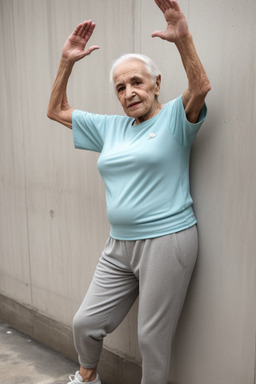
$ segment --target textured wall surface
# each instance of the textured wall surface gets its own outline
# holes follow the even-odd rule
[[[66,38],[80,21],[91,18],[97,25],[91,43],[100,45],[100,50],[76,64],[67,90],[72,107],[99,113],[122,113],[109,84],[109,70],[113,59],[126,52],[141,52],[153,57],[162,71],[161,101],[164,103],[182,93],[186,86],[186,76],[175,47],[161,40],[151,38],[152,31],[165,27],[164,19],[153,0],[43,0],[0,0],[0,110],[0,293],[70,327],[73,316],[86,292],[109,230],[105,212],[104,187],[96,168],[97,154],[74,150],[71,131],[47,119],[46,113],[50,91],[56,74],[62,47]],[[255,263],[255,226],[256,208],[255,199],[256,179],[255,175],[256,155],[255,111],[256,93],[256,5],[255,0],[240,1],[236,0],[196,1],[181,0],[180,4],[187,17],[198,51],[210,79],[212,90],[207,99],[208,117],[193,146],[191,166],[191,186],[200,235],[200,254],[176,336],[170,378],[174,384],[254,384],[255,338],[255,291],[256,286]],[[136,362],[141,362],[136,337],[136,321],[137,309],[136,304],[120,326],[105,342],[106,348]]]

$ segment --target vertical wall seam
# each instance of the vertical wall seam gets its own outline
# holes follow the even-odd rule
[[[256,384],[256,334],[255,336],[255,345],[254,360],[254,384]]]
[[[22,112],[22,107],[21,103],[22,97],[18,97],[19,105],[17,110],[19,111],[19,115],[21,130],[21,143],[23,151],[23,167],[24,189],[24,194],[25,216],[25,220],[27,239],[27,247],[28,269],[28,282],[29,288],[30,304],[33,308],[32,280],[31,265],[30,239],[29,230],[28,208],[27,179],[26,154],[26,141],[24,135],[25,135],[24,130],[24,122]],[[14,22],[14,43],[17,47],[17,41],[16,37],[19,33],[16,27],[19,23]],[[13,18],[15,22],[15,5],[13,1],[12,6]],[[18,82],[19,75],[18,72],[18,68],[16,67],[17,84]],[[15,47],[15,53],[16,55],[17,49]],[[20,58],[21,61],[24,57]],[[17,59],[16,62],[17,64]]]
[[[33,301],[32,282],[32,278],[31,257],[30,242],[29,221],[28,198],[27,187],[27,177],[26,156],[26,147],[24,143],[25,142],[24,137],[24,130],[22,136],[23,137],[24,155],[23,159],[24,179],[24,186],[25,188],[24,192],[25,196],[25,202],[26,222],[27,242],[28,260],[29,281],[30,299],[31,305],[33,308]]]
[[[133,4],[133,41],[134,39],[133,48],[135,53],[141,53],[141,1],[143,0],[133,0],[135,1]]]

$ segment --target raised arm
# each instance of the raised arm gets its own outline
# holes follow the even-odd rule
[[[211,88],[209,80],[197,53],[196,49],[194,45],[192,36],[190,33],[186,19],[179,6],[176,0],[154,0],[163,13],[167,24],[166,31],[155,31],[152,35],[152,37],[159,37],[175,44],[180,54],[188,79],[188,87],[183,94],[183,102],[187,118],[190,122],[195,123],[197,122],[207,94]]]
[[[73,108],[69,105],[66,91],[69,77],[75,62],[80,60],[91,53],[94,50],[99,48],[98,46],[94,45],[85,50],[86,45],[92,34],[96,24],[89,20],[90,21],[85,21],[77,26],[73,33],[69,36],[64,45],[58,71],[52,90],[48,107],[47,116],[51,119],[57,121],[71,129],[72,129],[72,116]]]

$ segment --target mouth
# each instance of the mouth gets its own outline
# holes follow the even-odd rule
[[[134,108],[141,103],[141,101],[137,101],[137,102],[130,103],[127,107],[127,108],[132,109],[130,108]]]

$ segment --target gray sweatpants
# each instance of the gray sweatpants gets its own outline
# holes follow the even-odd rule
[[[81,366],[91,368],[97,366],[100,356],[104,337],[118,326],[129,310],[139,294],[138,326],[138,338],[142,359],[142,384],[167,384],[170,365],[171,345],[197,256],[198,248],[197,229],[196,225],[186,230],[165,236],[151,239],[131,241],[116,240],[110,237],[107,242],[97,267],[91,284],[84,300],[74,319],[74,339]]]

